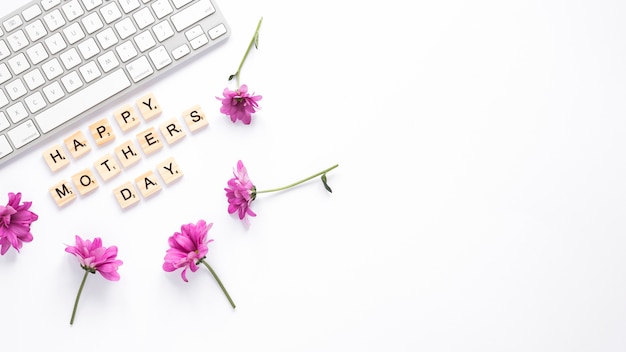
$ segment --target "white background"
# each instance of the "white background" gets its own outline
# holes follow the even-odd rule
[[[90,164],[115,145],[100,147],[55,175],[48,170],[40,153],[59,139],[45,144],[0,171],[0,198],[19,190],[40,217],[32,226],[33,242],[0,258],[0,332],[3,351],[50,350],[81,351],[156,351],[626,351],[626,245],[624,215],[626,208],[626,103],[626,3],[622,1],[434,1],[411,3],[404,1],[323,1],[318,2],[258,1],[219,1],[233,32],[225,45],[144,90],[112,104],[84,121],[79,130],[145,93],[154,92],[165,112],[153,125],[200,103],[211,126],[149,157],[65,208],[57,208],[47,188]],[[189,284],[161,269],[169,236],[183,225],[201,219],[214,223],[208,259],[238,305],[234,311],[205,267],[189,275]],[[223,188],[240,158],[258,189],[282,186],[338,163],[339,167],[328,174],[332,195],[317,180],[279,194],[260,195],[251,207],[258,215],[248,227],[229,214]],[[83,271],[63,246],[73,243],[73,236],[102,237],[105,245],[118,245],[121,281],[112,283],[95,274],[88,278],[73,327],[68,321]],[[235,71],[260,17],[264,17],[258,50],[251,52],[242,72],[242,81],[263,98],[251,125],[233,124],[219,112],[217,97],[225,87],[236,88],[225,79]],[[177,183],[164,186],[160,193],[122,212],[110,190],[149,169],[168,156],[175,156],[186,175]],[[0,2],[2,14],[26,1]],[[134,135],[119,132],[118,142]]]

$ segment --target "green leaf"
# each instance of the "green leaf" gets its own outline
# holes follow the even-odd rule
[[[230,81],[237,76],[237,74],[233,74],[229,76],[228,81]]]
[[[328,192],[332,193],[332,190],[329,186],[327,182],[327,179],[326,174],[322,174],[321,178],[325,188]]]

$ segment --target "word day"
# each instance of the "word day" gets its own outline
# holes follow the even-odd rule
[[[170,145],[187,136],[182,124],[178,118],[172,118],[156,126],[150,126],[135,134],[135,139],[127,139],[99,157],[93,162],[92,167],[88,167],[76,172],[70,178],[71,184],[67,179],[63,179],[48,189],[53,199],[61,208],[77,198],[75,188],[82,197],[100,187],[96,174],[105,182],[120,174],[122,169],[128,169],[142,159],[143,155],[147,156],[163,148],[163,139]],[[181,168],[172,156],[156,164],[156,173],[152,170],[145,171],[131,181],[124,182],[113,190],[116,200],[123,209],[139,202],[139,192],[145,199],[162,189],[157,174],[167,185],[183,176]],[[92,151],[91,143],[83,132],[79,130],[64,139],[63,143],[55,144],[43,152],[43,157],[52,172],[55,173],[71,164],[70,158],[77,160]],[[114,111],[113,117],[123,133],[136,128],[142,124],[142,120],[149,121],[163,114],[154,94],[148,94],[135,101],[139,115],[131,104],[127,104]],[[89,134],[95,144],[99,147],[109,144],[118,138],[107,117],[89,125]],[[209,125],[200,106],[196,105],[184,111],[182,117],[187,129],[192,133]]]

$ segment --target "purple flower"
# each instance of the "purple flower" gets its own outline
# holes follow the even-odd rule
[[[213,224],[211,223],[207,224],[204,220],[199,220],[196,225],[192,223],[181,226],[181,232],[175,232],[168,240],[170,248],[166,252],[163,265],[163,270],[170,272],[174,271],[180,268],[184,268],[181,274],[182,279],[187,282],[186,272],[188,268],[194,273],[198,268],[197,264],[205,257],[208,252],[208,243],[212,242],[212,239],[208,239],[207,235]]]
[[[227,182],[228,187],[224,189],[226,191],[226,195],[229,204],[228,209],[229,215],[237,212],[240,220],[244,220],[247,214],[248,215],[253,217],[257,215],[249,208],[256,195],[256,188],[250,180],[246,169],[241,160],[239,160],[237,164],[237,168],[233,170],[234,178],[232,178]]]
[[[215,272],[205,259],[208,252],[208,244],[214,240],[207,238],[208,232],[212,227],[213,223],[207,224],[205,220],[200,220],[195,224],[191,223],[181,226],[181,232],[175,232],[168,240],[170,248],[167,250],[162,267],[165,272],[172,272],[180,268],[184,268],[181,274],[182,279],[187,282],[186,272],[188,268],[193,272],[197,271],[198,267],[197,265],[201,263],[209,270],[219,285],[229,301],[233,309],[236,307],[233,301],[219,278]]]
[[[116,258],[118,250],[116,246],[103,247],[101,239],[97,237],[93,240],[84,240],[76,234],[75,238],[76,246],[66,246],[65,251],[76,256],[85,272],[79,289],[76,298],[70,322],[70,324],[73,324],[75,317],[79,300],[87,278],[89,273],[95,274],[97,270],[105,279],[112,281],[118,281],[120,277],[117,271],[119,266],[124,263]]]
[[[23,242],[31,242],[33,237],[30,231],[30,224],[38,219],[38,215],[29,210],[31,206],[32,202],[25,202],[20,205],[21,197],[21,193],[14,194],[12,192],[8,194],[9,200],[7,206],[0,206],[0,255],[4,255],[11,246],[19,252],[22,246]]]
[[[251,115],[259,109],[257,102],[262,99],[262,95],[249,94],[247,85],[243,84],[236,91],[231,91],[228,87],[224,89],[223,94],[224,98],[216,97],[217,99],[222,101],[222,105],[220,109],[221,113],[228,115],[233,123],[240,119],[246,125],[251,124]]]
[[[112,281],[119,281],[120,277],[117,271],[119,266],[123,264],[122,260],[117,260],[116,258],[118,250],[116,246],[104,247],[103,248],[101,238],[96,238],[92,241],[88,240],[83,240],[80,236],[75,236],[76,244],[75,246],[67,246],[65,251],[76,256],[80,263],[82,268],[88,272],[93,273],[98,272],[106,279]]]

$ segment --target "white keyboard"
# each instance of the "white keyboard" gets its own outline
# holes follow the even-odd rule
[[[61,130],[65,126],[75,123],[110,99],[126,93],[158,77],[167,71],[210,49],[230,36],[230,29],[214,0],[35,0],[0,19],[0,167]]]

